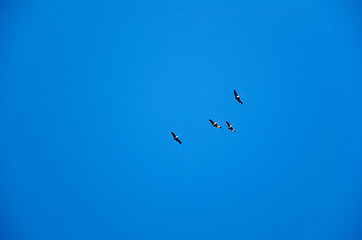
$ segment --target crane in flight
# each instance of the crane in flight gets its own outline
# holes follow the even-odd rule
[[[236,132],[235,131],[232,126],[234,125],[230,125],[230,124],[227,120],[226,123],[228,127],[228,130],[229,128],[232,132]]]
[[[213,126],[214,127],[216,127],[220,129],[222,128],[217,124],[219,122],[214,122],[213,120],[209,119],[209,120]]]
[[[173,132],[171,132],[172,136],[173,136],[175,141],[179,142],[181,145],[182,143],[178,137],[181,135],[175,136],[177,135]]]
[[[241,100],[240,101],[240,97],[234,89],[234,95],[236,100],[241,104],[243,104]]]

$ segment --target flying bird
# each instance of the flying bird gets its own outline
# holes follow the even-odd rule
[[[229,128],[232,132],[236,132],[235,131],[232,126],[234,125],[230,125],[228,121],[226,121],[226,123],[228,127],[228,130]]]
[[[174,138],[174,140],[175,140],[181,144],[182,144],[182,143],[178,137],[181,135],[177,136],[176,135],[176,134],[172,132],[171,133]]]
[[[209,120],[213,126],[214,127],[216,127],[220,129],[222,128],[217,124],[219,122],[214,122],[213,120],[209,119]]]
[[[241,100],[240,101],[240,97],[234,89],[234,91],[235,99],[241,104],[243,104]]]

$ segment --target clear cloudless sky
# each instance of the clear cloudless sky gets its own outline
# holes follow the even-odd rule
[[[358,1],[317,0],[269,1],[264,0],[182,1],[88,1],[84,0],[44,1],[3,0],[0,7],[0,239],[39,240],[119,239],[132,240],[144,239],[171,240],[267,239],[288,240],[362,240],[362,4]],[[237,103],[233,95],[234,88],[242,95],[243,106]],[[171,131],[181,135],[182,145],[172,140]],[[225,120],[235,125],[236,134],[226,129]],[[219,122],[223,129],[212,128],[209,118]]]

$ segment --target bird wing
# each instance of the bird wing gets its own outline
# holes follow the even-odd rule
[[[241,104],[243,104],[241,100],[239,99],[241,98],[237,98],[237,101]]]
[[[236,98],[238,95],[236,91],[234,89],[234,94]]]
[[[214,126],[214,121],[210,119],[209,120]]]
[[[175,139],[176,136],[175,133],[171,132],[171,133]]]
[[[228,126],[229,128],[230,126],[230,125],[228,121],[226,121],[226,122]]]
[[[178,138],[174,139],[181,144],[183,143],[178,139]]]

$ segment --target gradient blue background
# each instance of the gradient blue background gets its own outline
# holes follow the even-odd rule
[[[362,239],[362,7],[359,1],[333,1],[297,0],[266,1],[260,0],[230,1],[0,1],[0,239],[159,239],[279,239],[322,239]],[[240,106],[233,98],[234,88],[243,96],[244,105]],[[211,127],[208,118],[221,121],[222,131]],[[236,134],[225,129],[225,120],[235,124]],[[181,135],[182,145],[172,140],[171,131]]]

